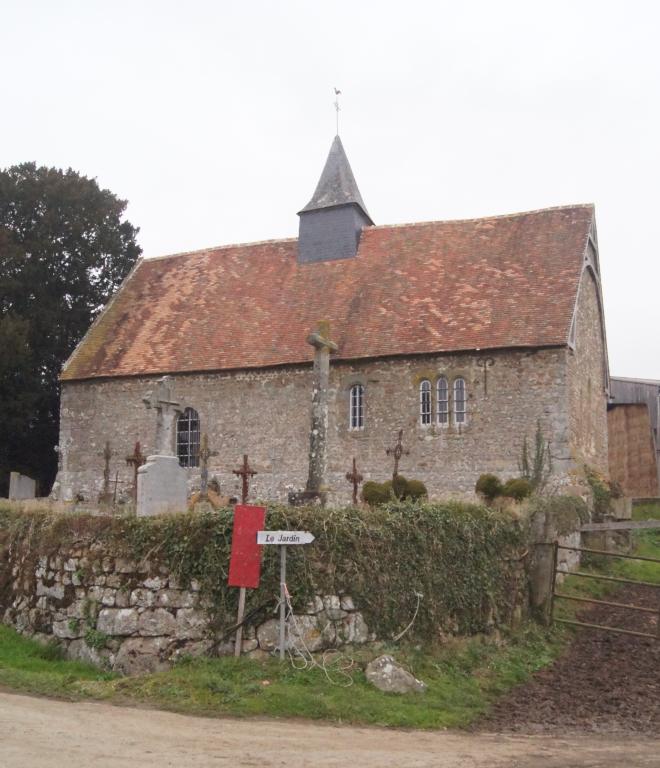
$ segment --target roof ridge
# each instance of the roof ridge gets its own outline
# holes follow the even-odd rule
[[[371,230],[377,230],[401,227],[420,226],[427,226],[439,224],[464,223],[472,222],[498,220],[514,218],[532,214],[579,208],[590,209],[595,210],[595,203],[579,203],[554,206],[505,214],[498,214],[486,216],[452,219],[431,220],[418,222],[404,222],[393,224],[386,224],[376,225],[368,228]]]
[[[200,254],[211,251],[215,251],[233,248],[239,248],[250,247],[275,243],[279,243],[294,242],[298,240],[297,236],[287,238],[276,238],[257,241],[253,241],[238,243],[233,243],[206,247],[187,251],[183,251],[170,254],[166,254],[158,256],[144,256],[141,261],[153,261]]]

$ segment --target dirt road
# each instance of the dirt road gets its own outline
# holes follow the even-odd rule
[[[308,768],[344,767],[357,768],[573,768],[628,768],[657,767],[660,759],[660,740],[594,735],[576,735],[568,737],[412,732],[371,728],[339,727],[287,721],[259,720],[203,719],[150,710],[126,708],[94,703],[67,703],[0,692],[0,765],[4,768],[144,768],[217,768],[241,766]]]

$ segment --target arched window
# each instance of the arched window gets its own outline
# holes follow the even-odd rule
[[[437,379],[437,423],[442,426],[448,425],[449,419],[449,390],[447,378],[442,376]]]
[[[422,426],[431,425],[432,415],[431,392],[431,383],[427,380],[423,380],[420,384],[419,394],[420,398],[420,422]]]
[[[454,388],[454,420],[456,424],[465,424],[467,420],[466,404],[467,394],[465,380],[462,378],[458,378],[454,380],[453,390]]]
[[[364,387],[360,384],[356,384],[351,387],[350,394],[349,419],[349,428],[352,430],[360,430],[364,428]]]
[[[177,456],[182,467],[199,467],[200,429],[199,415],[196,410],[187,407],[184,412],[180,414],[177,420],[176,441],[177,439]]]

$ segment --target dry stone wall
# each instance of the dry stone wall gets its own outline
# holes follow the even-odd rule
[[[329,502],[335,506],[350,502],[352,488],[345,478],[354,457],[365,480],[385,480],[391,474],[391,461],[384,452],[395,443],[398,430],[404,429],[404,447],[410,451],[401,459],[400,473],[423,480],[432,498],[472,498],[478,475],[489,471],[506,478],[516,476],[524,438],[532,442],[538,420],[552,445],[555,473],[559,481],[567,477],[573,453],[569,434],[566,349],[488,352],[492,362],[485,379],[481,357],[470,353],[331,364],[329,399],[328,456]],[[239,480],[231,473],[245,452],[258,473],[252,484],[252,498],[270,501],[285,501],[290,491],[303,490],[307,478],[312,377],[311,365],[249,372],[175,375],[177,398],[198,411],[202,430],[208,433],[211,448],[218,453],[210,459],[209,476],[218,478],[223,496],[240,496]],[[118,496],[128,496],[133,474],[125,461],[138,439],[146,455],[154,449],[155,415],[143,406],[142,397],[153,387],[156,376],[80,382],[64,382],[61,405],[60,468],[54,494],[65,501],[79,496],[94,502],[102,488],[104,444],[109,440],[113,454],[109,477],[118,479]],[[467,424],[421,426],[419,416],[419,382],[427,378],[434,384],[442,374],[452,382],[458,375],[467,381]],[[356,382],[365,385],[365,429],[349,430],[349,391]],[[199,469],[187,469],[190,490],[199,488]]]
[[[25,558],[13,566],[6,606],[0,605],[4,622],[24,633],[46,640],[54,637],[62,644],[70,658],[86,661],[126,674],[136,674],[164,669],[182,655],[229,654],[234,652],[233,639],[218,643],[211,625],[208,603],[201,594],[198,581],[182,584],[162,566],[107,555],[98,547],[75,549],[65,554],[41,555],[35,565]],[[316,597],[300,608],[300,612],[289,619],[287,634],[288,648],[305,648],[311,652],[362,643],[374,638],[350,596],[327,595]],[[274,652],[279,642],[279,624],[276,618],[266,618],[261,624],[246,627],[241,652],[252,657],[264,657]]]

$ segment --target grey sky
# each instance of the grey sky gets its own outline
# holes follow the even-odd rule
[[[660,378],[660,264],[656,234],[660,164],[660,3],[632,1],[474,2],[215,2],[201,0],[67,1],[4,0],[0,8],[1,96],[0,167],[24,161],[77,169],[129,201],[128,218],[141,229],[140,240],[147,257],[214,245],[297,235],[297,212],[311,196],[334,134],[333,85],[343,90],[340,132],[368,210],[377,224],[484,216],[579,202],[596,203],[611,371],[616,375]]]

